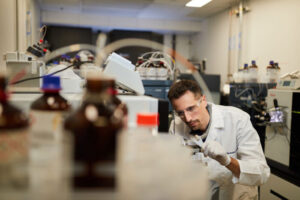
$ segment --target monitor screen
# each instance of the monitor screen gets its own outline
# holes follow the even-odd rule
[[[284,81],[283,84],[283,86],[289,86],[291,82],[289,81]]]
[[[276,111],[271,111],[269,112],[270,118],[270,122],[273,123],[283,123],[284,121],[284,114],[282,110],[274,110]]]

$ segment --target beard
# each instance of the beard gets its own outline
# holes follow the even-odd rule
[[[186,122],[187,126],[193,130],[195,130],[199,129],[199,121],[197,120],[192,120],[194,121]]]

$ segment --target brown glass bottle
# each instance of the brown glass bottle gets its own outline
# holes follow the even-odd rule
[[[113,80],[112,79],[109,83],[109,88],[108,90],[109,92],[112,96],[112,100],[116,107],[122,111],[122,120],[123,128],[126,128],[128,124],[128,109],[125,103],[122,102],[117,96],[117,90],[115,88],[115,81]]]
[[[59,92],[61,89],[60,82],[60,78],[56,76],[48,76],[43,78],[43,84],[42,88],[43,92],[43,95],[32,103],[31,105],[31,109],[36,110],[61,111],[67,111],[71,108],[66,99],[61,96]]]
[[[23,188],[27,186],[28,177],[26,171],[26,167],[28,160],[28,132],[29,122],[27,116],[19,109],[9,103],[7,94],[6,89],[7,82],[4,76],[0,75],[0,188],[15,186]],[[22,167],[20,172],[20,166]],[[16,175],[15,172],[19,172]]]
[[[116,111],[116,106],[113,102],[112,96],[108,91],[111,79],[97,78],[88,78],[87,81],[86,90],[82,104],[76,111],[67,118],[64,124],[65,131],[73,133],[74,143],[74,150],[75,168],[79,169],[74,171],[74,183],[75,187],[92,187],[113,188],[115,184],[114,164],[115,160],[116,144],[116,135],[122,126],[121,116]]]
[[[60,78],[56,76],[47,76],[43,78],[43,83],[42,87],[43,95],[34,101],[31,105],[31,112],[30,112],[32,119],[32,135],[46,138],[60,136],[56,134],[61,134],[61,127],[63,120],[70,110],[71,108],[67,100],[60,95],[59,92],[61,89],[60,82]]]

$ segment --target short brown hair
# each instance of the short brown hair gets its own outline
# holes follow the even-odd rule
[[[169,91],[168,93],[168,97],[170,101],[170,103],[173,99],[177,99],[179,98],[188,91],[192,92],[195,96],[198,95],[202,95],[201,89],[197,83],[196,81],[192,80],[182,80],[175,83],[171,86]]]

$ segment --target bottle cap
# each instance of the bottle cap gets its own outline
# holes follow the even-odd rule
[[[67,60],[68,58],[68,56],[66,54],[62,54],[64,55],[61,55],[61,59],[63,59]]]
[[[6,101],[8,99],[8,95],[6,91],[4,90],[6,90],[7,80],[5,77],[0,75],[0,101]]]
[[[244,69],[247,69],[248,68],[248,64],[246,62],[244,65]]]
[[[58,76],[44,76],[43,78],[43,82],[42,87],[41,89],[45,91],[45,90],[47,91],[51,90],[49,91],[56,91],[61,90],[60,79],[60,77]]]
[[[140,125],[156,126],[159,125],[159,114],[157,113],[138,113],[137,116],[137,124]]]
[[[274,64],[274,61],[272,60],[270,60],[269,64],[272,65]]]
[[[255,65],[257,63],[255,62],[257,61],[253,60],[251,61],[252,65]]]

